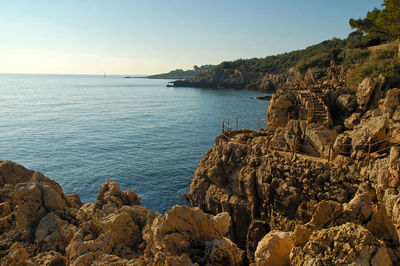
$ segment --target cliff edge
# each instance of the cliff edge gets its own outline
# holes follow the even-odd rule
[[[118,184],[108,180],[101,186],[96,202],[83,205],[76,194],[66,195],[57,183],[38,172],[31,171],[11,161],[0,161],[0,229],[1,233],[0,248],[0,265],[199,265],[239,265],[243,263],[244,252],[225,236],[229,230],[230,216],[227,212],[213,216],[205,213],[199,209],[182,206],[175,206],[164,214],[154,213],[140,204],[140,197],[130,190],[121,191]]]
[[[330,87],[312,87],[308,89],[282,89],[273,94],[266,117],[268,130],[251,131],[253,130],[226,131],[215,139],[215,146],[205,154],[196,171],[187,197],[191,204],[211,214],[227,212],[231,215],[229,236],[238,246],[246,251],[247,263],[258,265],[303,265],[314,264],[395,265],[399,264],[400,247],[399,240],[400,221],[398,217],[400,198],[399,188],[400,180],[400,89],[390,87],[383,76],[375,78],[365,78],[356,91]]]

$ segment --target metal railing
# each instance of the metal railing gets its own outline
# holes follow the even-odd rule
[[[314,157],[326,159],[329,161],[331,161],[334,154],[334,147],[339,150],[338,154],[349,156],[354,152],[347,152],[344,150],[353,149],[355,145],[351,143],[346,143],[338,144],[334,145],[334,139],[329,144],[325,145],[326,149],[324,149],[328,151],[328,156],[324,158],[322,157],[319,151],[316,152],[320,154],[320,156],[314,156],[313,154],[302,152],[303,149],[298,149],[298,147],[309,147],[309,145],[302,144],[307,141],[311,141],[311,139],[306,137],[301,137],[297,135],[285,134],[285,137],[292,139],[292,143],[287,143],[290,149],[286,149],[282,147],[272,147],[274,150],[286,152],[292,152],[294,156],[294,154],[301,154]],[[400,146],[400,143],[393,143],[390,145],[377,150],[373,152],[373,151],[378,144],[382,144],[386,143],[395,138],[400,138],[400,135],[396,136],[391,136],[383,140],[378,141],[372,143],[371,140],[367,143],[361,145],[357,145],[357,150],[368,149],[368,154],[367,161],[369,164],[371,157],[371,153],[380,153],[387,152],[393,147]],[[267,130],[261,128],[261,123],[266,121],[266,119],[261,119],[259,116],[257,119],[257,130],[258,132],[262,131],[267,137],[267,142],[268,148],[271,148],[270,145],[271,137],[275,135],[275,131]],[[222,123],[222,134],[229,138],[231,133],[234,131],[231,125],[229,120],[224,120]],[[235,124],[235,130],[239,132],[239,119],[236,115]],[[289,113],[287,118],[290,119]]]

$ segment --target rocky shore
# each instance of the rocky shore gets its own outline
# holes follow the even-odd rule
[[[173,87],[215,88],[226,89],[240,89],[253,90],[261,92],[274,92],[283,88],[299,88],[312,86],[316,86],[319,82],[319,86],[328,87],[339,87],[344,86],[344,80],[349,67],[341,66],[333,66],[328,68],[318,68],[310,69],[305,73],[301,73],[293,67],[284,73],[280,74],[274,74],[243,71],[235,69],[215,69],[205,70],[198,74],[194,77],[183,80],[177,80],[173,82]]]
[[[195,173],[188,197],[191,204],[211,214],[227,212],[231,215],[229,238],[246,252],[246,263],[262,265],[396,265],[400,263],[399,225],[400,141],[400,89],[387,87],[385,78],[381,76],[375,79],[366,78],[359,86],[356,92],[345,89],[332,88],[324,83],[309,89],[282,89],[273,94],[266,117],[268,130],[253,131],[247,130],[226,132],[215,139],[215,145],[202,159]]]
[[[155,213],[141,205],[139,196],[131,190],[121,191],[117,183],[107,180],[100,188],[95,203],[82,204],[77,194],[65,195],[58,183],[39,173],[10,161],[0,161],[0,265],[338,265],[400,265],[400,89],[389,87],[385,77],[365,78],[356,91],[345,88],[343,67],[332,67],[324,70],[312,69],[301,79],[285,80],[292,87],[278,89],[272,96],[266,116],[267,130],[250,130],[226,131],[215,139],[215,145],[203,156],[194,175],[187,198],[191,206],[175,206],[164,214]],[[306,80],[313,84],[305,90],[301,84]]]
[[[11,161],[0,161],[0,168],[0,218],[0,228],[1,232],[0,247],[1,265],[192,265],[196,263],[203,265],[241,265],[245,253],[225,236],[229,231],[230,215],[224,212],[214,216],[205,213],[199,209],[182,206],[175,206],[164,214],[154,213],[140,204],[140,197],[130,190],[121,191],[117,183],[107,180],[101,187],[95,202],[82,205],[78,195],[65,195],[58,184],[40,173],[29,170]]]

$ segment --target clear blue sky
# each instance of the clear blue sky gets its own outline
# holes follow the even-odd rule
[[[222,61],[243,58],[261,57],[303,48],[321,41],[335,37],[344,38],[351,32],[348,22],[349,18],[357,18],[364,17],[367,11],[380,6],[382,1],[372,0],[192,0],[4,0],[0,0],[0,73],[74,73],[147,74],[163,72],[178,68],[189,69],[194,65],[216,64]]]

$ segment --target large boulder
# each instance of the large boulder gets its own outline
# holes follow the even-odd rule
[[[21,243],[17,242],[10,247],[7,256],[3,257],[2,260],[2,265],[11,265],[15,266],[19,265],[24,266],[33,265],[33,263],[29,261],[30,257],[24,246]]]
[[[244,260],[244,251],[237,247],[238,246],[229,239],[225,237],[221,239],[217,239],[210,241],[206,243],[205,256],[205,261],[210,265],[241,265]]]
[[[256,265],[260,265],[265,266],[270,265],[274,265],[278,266],[283,265],[290,265],[290,260],[289,256],[293,245],[293,243],[290,232],[270,231],[258,244],[257,249],[255,253],[255,261]]]
[[[383,102],[383,112],[389,114],[389,116],[393,116],[392,115],[398,106],[399,108],[400,102],[400,98],[399,100],[400,94],[400,89],[395,88],[395,89],[388,90],[385,98]]]
[[[4,186],[6,184],[10,184],[15,185],[15,184],[29,181],[30,179],[34,173],[34,171],[26,169],[26,168],[21,165],[14,163],[16,162],[8,161],[0,161],[0,187]]]
[[[392,120],[396,122],[399,122],[400,120],[400,105],[398,106],[394,109],[394,111],[392,116]]]
[[[229,214],[225,212],[214,216],[209,215],[197,208],[193,209],[185,206],[174,206],[171,210],[166,212],[163,216],[156,217],[154,221],[143,236],[148,245],[147,246],[147,251],[153,253],[162,252],[173,255],[180,255],[186,252],[189,252],[191,245],[198,243],[204,243],[216,239],[221,239],[228,233],[230,224],[230,218]]]
[[[151,222],[154,218],[154,214],[149,210],[137,204],[132,206],[124,206],[115,210],[107,215],[100,211],[101,215],[94,213],[92,219],[80,224],[77,231],[67,247],[66,250],[67,257],[69,261],[78,261],[83,260],[86,254],[99,252],[106,254],[112,254],[122,258],[130,259],[138,257],[141,249],[139,247],[143,242],[142,235],[142,231],[146,224]]]
[[[354,111],[357,105],[356,98],[353,94],[341,94],[337,99],[337,103],[341,109],[344,113],[350,113]]]
[[[35,242],[37,243],[41,250],[51,250],[60,251],[64,252],[67,245],[74,235],[77,229],[74,225],[67,222],[63,220],[53,212],[51,212],[42,218],[36,230],[35,237]]]
[[[296,106],[296,97],[294,92],[289,91],[285,90],[281,90],[273,94],[272,98],[268,106],[267,119],[266,126],[267,130],[274,131],[280,128],[284,128],[288,122],[288,114],[290,110]]]
[[[360,123],[361,118],[361,114],[359,113],[354,113],[344,121],[344,125],[349,129],[352,129]]]
[[[335,154],[350,155],[351,153],[351,137],[347,134],[339,134],[336,138],[334,143],[333,146],[333,150]]]
[[[63,192],[59,184],[43,175],[39,172],[35,172],[29,182],[19,183],[15,186],[15,199],[16,205],[14,209],[16,221],[15,226],[16,229],[21,229],[26,228],[36,222],[37,222],[49,212],[61,212],[68,216],[72,215],[73,206]]]
[[[127,190],[123,192],[120,189],[117,183],[113,182],[109,179],[107,179],[105,184],[101,185],[95,204],[96,208],[107,205],[114,208],[118,208],[124,205],[140,205],[141,198],[134,192],[130,190]]]
[[[357,102],[359,106],[361,109],[365,109],[369,106],[372,105],[377,104],[377,100],[379,99],[383,85],[385,84],[386,80],[383,76],[380,76],[376,79],[375,79],[367,77],[361,82],[357,90],[356,96],[357,98]]]
[[[337,131],[329,129],[325,126],[317,123],[313,123],[308,126],[306,130],[305,137],[305,141],[303,142],[302,149],[305,153],[321,156],[326,158],[329,154],[330,145],[333,144],[337,136]]]
[[[355,127],[351,135],[352,140],[352,144],[353,150],[368,150],[369,142],[374,143],[382,141],[386,139],[390,136],[390,131],[388,119],[384,116],[376,116],[378,117],[373,117],[365,121],[359,125]],[[375,145],[372,147],[372,151],[379,149],[384,143],[379,144],[381,145]]]

